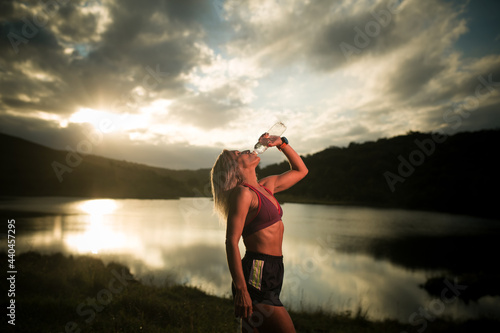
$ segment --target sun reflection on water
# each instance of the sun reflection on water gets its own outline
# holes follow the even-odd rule
[[[96,217],[100,217],[104,215],[109,214],[115,211],[118,205],[115,200],[109,199],[97,199],[95,200],[89,200],[85,201],[79,205],[79,209],[87,213],[92,216]]]
[[[117,201],[110,199],[99,199],[95,200],[88,200],[78,205],[79,210],[86,213],[85,221],[89,224],[83,233],[72,235],[68,235],[66,239],[66,243],[68,247],[73,248],[79,253],[90,253],[97,254],[105,251],[122,249],[133,245],[133,239],[121,232],[111,229],[111,215],[117,210],[118,206]]]

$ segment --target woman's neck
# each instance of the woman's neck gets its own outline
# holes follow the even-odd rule
[[[256,170],[248,170],[248,171],[243,173],[242,176],[243,183],[246,183],[253,186],[257,186],[258,184],[257,177],[255,171]]]

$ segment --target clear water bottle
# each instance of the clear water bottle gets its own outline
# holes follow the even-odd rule
[[[262,136],[260,137],[258,142],[255,144],[253,152],[259,154],[264,153],[267,149],[269,144],[270,144],[281,137],[281,135],[285,132],[286,128],[286,127],[282,122],[278,122],[272,126],[267,132],[268,136]]]

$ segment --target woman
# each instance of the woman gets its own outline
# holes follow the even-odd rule
[[[235,305],[235,315],[242,318],[242,332],[295,332],[294,324],[279,298],[283,280],[283,265],[282,246],[284,227],[281,217],[283,212],[273,194],[288,189],[306,176],[308,170],[301,158],[288,143],[286,138],[276,138],[272,143],[266,132],[261,138],[270,147],[276,146],[287,158],[291,166],[290,170],[280,175],[273,175],[257,181],[256,168],[261,158],[248,151],[232,151],[224,150],[217,159],[211,171],[211,178],[215,209],[222,219],[227,220],[226,239],[226,251],[228,264],[233,283],[232,287]],[[238,243],[242,235],[246,251],[245,258],[241,259]]]

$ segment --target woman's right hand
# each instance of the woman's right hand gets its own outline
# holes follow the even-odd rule
[[[281,139],[279,136],[273,135],[269,135],[269,133],[265,132],[267,133],[262,134],[259,139],[259,143],[265,146],[270,147],[276,146],[282,144]]]
[[[253,311],[252,306],[252,301],[250,296],[248,292],[248,290],[241,291],[237,290],[235,294],[235,300],[234,298],[235,306],[235,316],[237,317],[248,318],[251,316]]]

